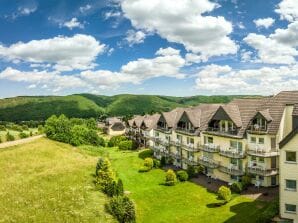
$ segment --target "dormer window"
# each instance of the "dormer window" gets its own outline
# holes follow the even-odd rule
[[[267,122],[264,118],[260,117],[256,117],[258,118],[253,119],[252,124],[254,129],[256,130],[260,129],[258,130],[266,130],[267,128]]]

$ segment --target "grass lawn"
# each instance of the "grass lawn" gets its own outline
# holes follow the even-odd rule
[[[97,158],[63,143],[56,142],[43,138],[30,143],[0,150],[0,222],[106,222],[116,222],[113,218],[104,211],[104,205],[107,199],[103,193],[94,190],[93,175]]]
[[[114,149],[110,149],[109,154],[112,164],[118,175],[124,181],[124,188],[130,192],[130,197],[135,201],[137,210],[137,218],[138,222],[178,222],[202,222],[215,223],[224,222],[251,223],[255,222],[257,217],[269,203],[252,200],[243,196],[235,195],[232,200],[226,205],[219,207],[215,207],[215,204],[219,202],[216,195],[207,191],[206,189],[191,182],[180,183],[171,187],[163,186],[165,174],[164,170],[156,169],[146,173],[139,173],[138,171],[143,162],[138,156],[138,152],[124,152]]]
[[[3,143],[4,142],[6,141],[6,136],[7,132],[8,131],[11,132],[9,133],[15,137],[15,140],[19,139],[19,133],[21,132],[12,130],[8,130],[7,131],[1,131],[0,132],[0,137]],[[22,131],[25,133],[29,135],[30,133],[31,130],[34,136],[35,135],[38,133],[38,129],[36,128],[31,128],[28,130]]]

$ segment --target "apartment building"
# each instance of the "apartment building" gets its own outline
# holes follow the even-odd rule
[[[298,91],[285,91],[271,97],[248,99],[236,99],[227,104],[201,104],[197,106],[188,108],[177,108],[169,112],[164,112],[159,115],[154,130],[150,133],[152,141],[151,143],[155,157],[160,159],[164,157],[170,162],[179,167],[185,169],[190,165],[196,166],[201,165],[204,169],[204,173],[210,177],[222,180],[231,183],[235,181],[241,181],[242,176],[249,174],[252,178],[252,183],[257,186],[265,186],[263,187],[275,186],[279,184],[279,144],[292,130],[292,115],[295,110],[293,105],[298,103]],[[131,125],[137,127],[140,117],[131,120]],[[141,122],[139,122],[139,131],[141,131]]]

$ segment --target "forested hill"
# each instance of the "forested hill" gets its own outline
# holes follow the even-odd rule
[[[160,96],[144,95],[124,95],[106,96],[87,94],[75,94],[77,95],[63,96],[23,96],[11,98],[0,99],[0,121],[15,121],[38,120],[44,120],[53,114],[64,114],[69,117],[79,117],[83,118],[92,117],[98,117],[104,114],[111,116],[120,116],[167,111],[176,107],[197,105],[201,103],[226,103],[230,101],[234,98],[247,97],[255,97],[253,96],[239,96],[235,95],[231,96],[203,96],[181,97]]]

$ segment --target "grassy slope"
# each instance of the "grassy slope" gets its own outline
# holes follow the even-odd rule
[[[92,175],[96,164],[97,158],[78,151],[68,145],[44,139],[41,139],[37,141],[8,149],[0,150],[0,215],[1,217],[0,222],[108,222],[115,222],[110,215],[105,213],[103,205],[106,201],[106,197],[101,193],[94,190],[93,179]]]
[[[112,163],[122,181],[123,180],[125,189],[131,192],[131,198],[136,202],[137,208],[137,216],[138,222],[153,222],[207,222],[211,223],[228,222],[254,223],[259,214],[262,213],[263,209],[268,203],[256,201],[240,196],[235,195],[233,200],[229,203],[221,207],[212,207],[212,204],[219,202],[214,194],[209,192],[204,188],[190,182],[180,183],[173,187],[168,187],[163,185],[165,175],[164,171],[157,169],[147,173],[139,173],[138,170],[143,161],[139,158],[137,152],[119,152],[114,149],[109,152]]]
[[[19,136],[20,132],[12,130],[8,130],[6,131],[0,131],[0,138],[2,142],[5,142],[6,140],[7,131],[9,131],[9,133],[15,137],[15,140],[19,139]],[[23,131],[25,133],[29,135],[30,133],[31,130],[34,136],[35,135],[38,133],[38,129],[36,128],[30,128],[29,130]]]

